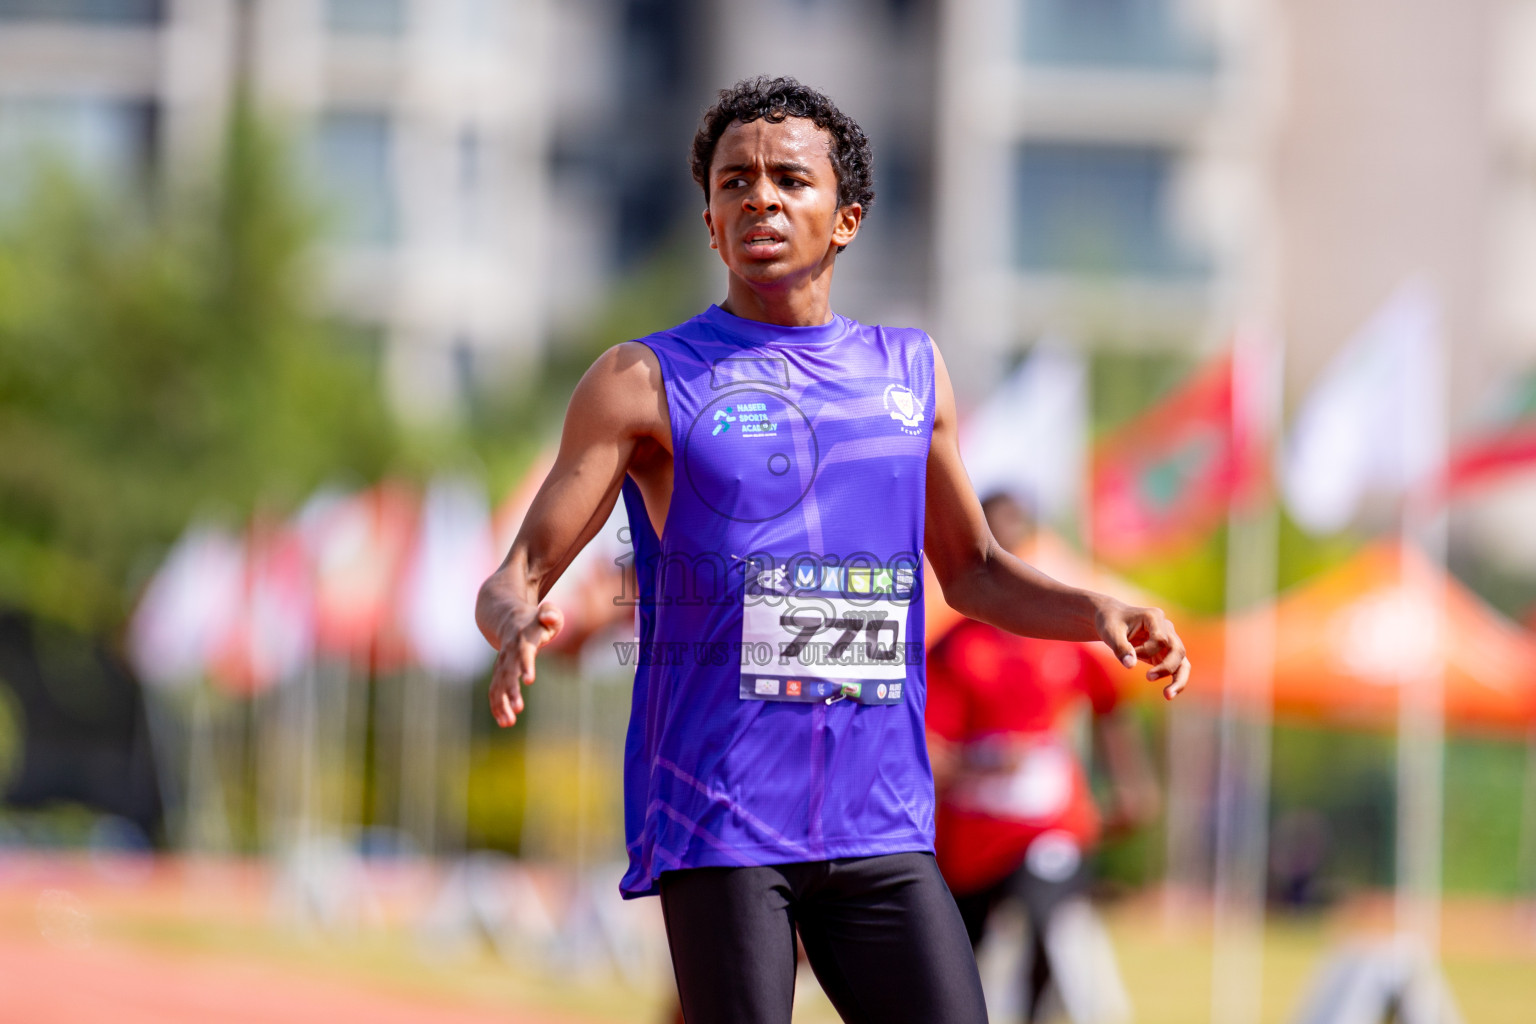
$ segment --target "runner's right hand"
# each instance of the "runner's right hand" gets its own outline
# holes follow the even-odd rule
[[[497,656],[493,669],[489,693],[490,707],[494,718],[501,727],[511,727],[525,707],[521,687],[535,681],[535,654],[558,634],[565,620],[560,610],[547,601],[528,611],[521,609],[511,610],[503,617]]]

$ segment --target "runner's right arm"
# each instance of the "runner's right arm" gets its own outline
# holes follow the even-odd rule
[[[491,713],[500,726],[512,726],[524,708],[521,685],[535,681],[535,654],[558,633],[564,621],[560,611],[543,599],[568,565],[608,519],[632,461],[650,445],[671,446],[660,365],[650,348],[630,341],[608,350],[590,367],[577,386],[568,407],[557,459],[534,499],[504,562],[480,587],[475,617],[481,632],[498,652],[490,685]]]
[[[1132,606],[1108,596],[1066,585],[1047,576],[1001,548],[993,538],[960,457],[954,397],[942,355],[934,347],[935,405],[927,478],[924,551],[950,606],[963,614],[1020,635],[1081,642],[1100,640],[1129,668],[1139,660],[1151,664],[1148,680],[1169,679],[1162,692],[1170,700],[1186,686],[1191,666],[1176,630],[1159,609]]]

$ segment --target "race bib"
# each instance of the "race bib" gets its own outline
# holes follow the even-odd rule
[[[1067,811],[1074,793],[1078,769],[1075,757],[1059,742],[1053,739],[1040,738],[1015,751],[1017,760],[1011,770],[963,776],[954,783],[950,799],[955,805],[996,818],[1027,823],[1053,820]]]
[[[899,595],[889,592],[781,592],[770,573],[764,578],[749,579],[744,589],[740,697],[744,699],[811,702],[845,699],[864,704],[896,704],[902,702],[910,658],[923,658],[921,644],[909,645],[906,634],[912,591]]]

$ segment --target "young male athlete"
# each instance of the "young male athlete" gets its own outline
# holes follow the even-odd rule
[[[489,695],[494,718],[509,727],[525,706],[521,687],[535,678],[535,653],[561,629],[561,613],[542,598],[623,495],[633,533],[640,589],[636,620],[640,651],[626,751],[625,788],[629,869],[620,885],[625,897],[660,894],[684,1015],[691,1024],[787,1024],[791,1017],[797,930],[820,983],[847,1022],[967,1024],[987,1019],[970,942],[933,859],[934,792],[924,740],[922,554],[931,562],[949,603],[967,615],[1022,634],[1108,644],[1128,665],[1143,659],[1172,698],[1190,673],[1177,632],[1160,612],[1063,585],[1035,571],[994,543],[958,456],[954,402],[943,362],[923,331],[862,325],[833,313],[828,300],[837,254],[853,241],[873,197],[866,135],[824,96],[789,79],[754,79],[725,90],[702,118],[691,165],[706,197],[705,226],[729,273],[726,300],[680,326],[610,349],[585,373],[568,408],[559,454],[502,566],[481,588],[478,625],[498,652]]]

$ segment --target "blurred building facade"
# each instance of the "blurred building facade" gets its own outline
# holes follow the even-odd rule
[[[545,258],[550,102],[546,2],[528,0],[0,0],[0,155],[19,160],[38,147],[59,151],[85,175],[107,181],[138,176],[166,179],[214,160],[237,83],[244,79],[259,106],[297,141],[309,198],[326,208],[326,286],[337,313],[380,337],[387,386],[402,414],[431,418],[451,410],[478,364],[505,364],[536,355],[545,333]]]
[[[1536,7],[1527,0],[1436,0],[1406,8],[1384,1],[1342,5],[1303,0],[951,0],[943,4],[939,79],[936,314],[948,337],[981,353],[1005,351],[1055,329],[1088,344],[1210,347],[1247,321],[1284,333],[1288,346],[1288,380],[1293,398],[1400,283],[1416,277],[1430,284],[1443,306],[1453,425],[1471,415],[1493,383],[1536,359],[1536,178],[1529,158],[1536,133]]]
[[[69,151],[90,174],[170,173],[208,159],[239,76],[302,142],[312,189],[335,204],[327,241],[328,290],[338,311],[382,336],[390,390],[401,410],[429,417],[450,411],[475,373],[517,366],[599,303],[608,284],[673,245],[719,283],[697,222],[703,203],[686,171],[686,147],[698,113],[720,85],[752,73],[788,73],[827,90],[867,128],[876,147],[877,200],[864,234],[841,260],[839,306],[854,316],[925,325],[943,340],[963,400],[978,397],[1006,359],[1051,331],[1089,346],[1185,351],[1213,348],[1245,321],[1284,332],[1293,395],[1401,280],[1420,274],[1440,293],[1451,345],[1453,421],[1476,405],[1490,382],[1536,357],[1536,59],[1536,5],[1530,0],[1427,0],[1407,11],[1384,0],[1341,6],[1317,0],[306,0],[0,0],[0,159],[47,139]]]
[[[976,354],[971,367],[957,371],[957,387],[973,391],[993,376],[999,359],[1044,334],[1057,333],[1077,344],[1187,349],[1208,341],[1216,322],[1251,297],[1259,273],[1248,245],[1264,213],[1254,180],[1259,166],[1243,116],[1256,104],[1243,24],[1225,25],[1212,10],[1191,10],[1173,0],[954,0],[944,6],[938,124],[939,179],[935,278],[939,287],[938,319],[947,338],[964,338]]]
[[[687,148],[699,113],[722,83],[756,73],[793,73],[836,94],[870,128],[878,153],[878,211],[839,285],[859,316],[894,308],[906,322],[921,321],[927,305],[932,75],[931,6],[916,0],[713,2],[707,0],[41,0],[0,0],[0,162],[17,168],[40,149],[64,157],[77,173],[103,184],[170,180],[213,161],[238,82],[247,83],[260,108],[297,142],[309,197],[327,209],[323,266],[334,311],[380,338],[387,388],[401,413],[426,420],[451,414],[477,374],[502,375],[537,356],[552,335],[591,316],[611,282],[665,251],[702,238],[702,198],[687,171]],[[720,269],[701,243],[688,259],[712,282]]]

